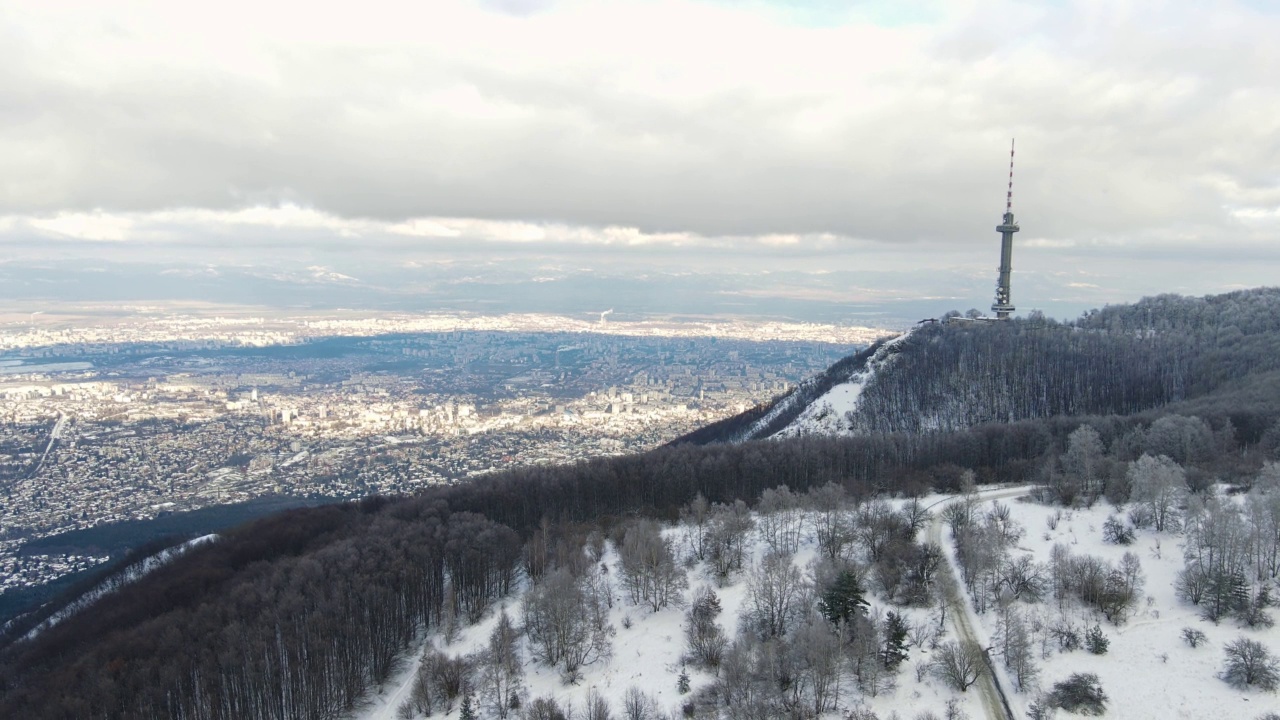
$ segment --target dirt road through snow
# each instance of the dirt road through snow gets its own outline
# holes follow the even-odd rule
[[[948,573],[941,576],[943,599],[950,611],[951,623],[961,644],[971,642],[985,648],[977,629],[978,624],[968,600],[957,582],[955,568],[951,567]],[[975,686],[980,694],[988,720],[1014,720],[1013,715],[1007,709],[997,689],[995,679],[988,673],[984,673]],[[940,510],[947,505],[962,500],[961,495],[941,503],[936,507],[928,532],[928,541],[943,546],[943,529],[945,524]],[[995,490],[978,493],[981,501],[1015,498],[1028,494],[1031,490],[1030,485],[1016,488]],[[950,552],[944,552],[947,562],[951,565]]]

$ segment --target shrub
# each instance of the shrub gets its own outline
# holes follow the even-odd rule
[[[1150,526],[1153,522],[1153,517],[1149,508],[1140,505],[1132,508],[1129,513],[1129,520],[1135,528],[1144,528]]]
[[[1050,628],[1049,632],[1058,644],[1060,651],[1066,652],[1073,651],[1081,647],[1081,637],[1079,631],[1073,624],[1063,619]]]
[[[1103,535],[1104,541],[1111,544],[1128,545],[1133,543],[1135,539],[1134,530],[1123,522],[1113,515],[1107,518],[1103,525]]]
[[[549,697],[539,697],[530,702],[520,717],[524,720],[568,720],[568,716],[555,700]]]
[[[1103,715],[1107,697],[1100,684],[1098,676],[1092,673],[1075,673],[1065,680],[1055,684],[1050,695],[1050,701],[1052,705],[1070,712],[1086,715]]]
[[[1031,703],[1028,707],[1028,720],[1052,720],[1056,714],[1056,710],[1052,703],[1052,699],[1048,695],[1040,694]]]
[[[1190,647],[1195,648],[1208,641],[1206,635],[1201,631],[1197,629],[1189,627],[1184,627],[1181,632],[1181,637]]]

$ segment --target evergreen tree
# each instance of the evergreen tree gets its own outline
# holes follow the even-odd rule
[[[909,629],[904,618],[896,612],[890,611],[886,617],[882,654],[882,661],[886,669],[894,672],[904,660],[908,658],[907,641]]]
[[[1096,624],[1086,631],[1085,641],[1086,647],[1090,653],[1097,655],[1106,654],[1109,647],[1109,640],[1102,630],[1099,624]]]
[[[476,715],[473,708],[471,694],[464,695],[460,709],[459,720],[476,720]]]
[[[834,583],[822,595],[819,600],[819,610],[826,619],[834,625],[848,623],[856,616],[865,615],[868,604],[865,598],[865,593],[855,573],[850,570],[844,570],[837,577]]]

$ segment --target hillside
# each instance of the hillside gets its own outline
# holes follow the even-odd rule
[[[911,593],[907,577],[884,585],[890,569],[934,557],[913,523],[870,500],[885,493],[901,497],[957,492],[975,482],[1040,482],[1050,503],[1125,503],[1137,490],[1129,470],[1144,457],[1165,456],[1182,471],[1181,492],[1200,502],[1217,482],[1248,489],[1270,461],[1279,460],[1280,291],[1260,290],[1202,299],[1164,297],[1090,314],[1069,325],[1038,319],[1005,323],[958,323],[923,328],[854,356],[809,391],[813,399],[781,413],[787,427],[840,385],[861,385],[838,427],[762,441],[672,445],[642,455],[504,472],[406,497],[290,511],[227,531],[36,635],[0,648],[0,717],[339,718],[353,713],[417,659],[423,639],[458,633],[447,657],[482,643],[502,604],[511,611],[529,589],[585,607],[600,562],[616,574],[628,532],[642,519],[671,523],[684,515],[686,530],[667,525],[664,534],[683,537],[699,518],[730,544],[699,558],[686,541],[674,558],[689,583],[682,599],[703,583],[728,589],[758,574],[747,561],[762,562],[772,514],[802,514],[793,554],[839,536],[841,569],[808,573],[809,600],[767,634],[743,635],[727,613],[720,622],[727,642],[738,643],[745,692],[765,703],[762,717],[778,717],[773,695],[760,695],[770,651],[792,646],[803,626],[817,644],[816,598],[835,587],[843,569],[855,574],[874,606],[909,615],[938,603],[936,589]],[[891,709],[877,700],[887,669],[854,652],[850,635],[837,674],[847,690],[842,708]],[[529,677],[546,677],[564,655],[530,656],[534,636],[525,622],[514,627]],[[742,717],[724,686],[696,712]],[[814,525],[824,492],[843,497],[837,525]],[[598,605],[586,628],[623,623]],[[441,662],[431,666],[478,684],[470,669]],[[538,693],[578,693],[532,682]],[[694,676],[705,687],[723,671]],[[786,565],[802,573],[803,552]],[[892,677],[908,686],[905,665]],[[620,628],[608,647],[623,647]]]
[[[856,435],[962,429],[993,422],[1011,422],[1067,416],[1129,416],[1181,404],[1186,409],[1214,408],[1216,396],[1246,388],[1231,414],[1236,429],[1254,436],[1266,429],[1280,404],[1280,384],[1274,374],[1280,365],[1280,289],[1264,288],[1202,298],[1162,295],[1130,305],[1110,306],[1065,323],[1037,316],[1005,322],[975,322],[953,317],[949,321],[920,327],[890,343],[882,343],[850,357],[769,405],[681,439],[690,443],[727,442],[819,432]],[[879,367],[892,357],[891,372]]]
[[[958,693],[938,669],[950,642],[962,637],[954,623],[962,613],[976,642],[995,649],[993,666],[1010,709],[1021,718],[1059,682],[1078,672],[1097,674],[1111,716],[1140,720],[1176,717],[1252,717],[1274,697],[1255,688],[1237,688],[1219,678],[1225,647],[1242,636],[1280,649],[1280,627],[1208,620],[1199,607],[1179,598],[1177,578],[1185,562],[1170,546],[1177,536],[1149,528],[1137,529],[1128,545],[1107,541],[1104,528],[1117,509],[1109,505],[1072,509],[1029,501],[1025,488],[991,490],[980,495],[833,506],[822,500],[820,491],[791,505],[770,501],[749,516],[754,528],[743,554],[747,572],[719,576],[713,560],[697,558],[698,524],[683,521],[661,530],[675,555],[691,558],[674,574],[679,601],[657,609],[631,600],[623,552],[609,540],[598,551],[598,567],[581,571],[608,589],[608,600],[602,614],[610,652],[580,669],[577,681],[565,684],[561,668],[537,661],[538,645],[527,640],[516,644],[525,702],[541,698],[578,715],[603,702],[618,716],[631,708],[648,708],[645,717],[710,716],[705,707],[710,698],[743,693],[738,683],[767,682],[770,674],[759,666],[735,664],[757,652],[749,638],[761,612],[761,572],[767,572],[790,524],[797,532],[793,549],[783,549],[799,576],[794,605],[812,604],[828,560],[822,530],[833,509],[858,525],[888,511],[917,519],[918,538],[944,545],[962,586],[969,574],[947,521],[957,514],[945,508],[967,509],[979,524],[994,514],[1007,513],[1001,528],[1012,540],[1005,550],[1012,566],[1031,570],[1033,592],[1000,604],[984,604],[982,591],[964,593],[949,620],[934,601],[912,601],[896,589],[893,571],[870,556],[871,547],[852,547],[847,557],[867,563],[865,619],[878,640],[871,647],[880,658],[874,671],[833,672],[824,685],[819,654],[788,643],[814,639],[807,631],[822,620],[791,606],[792,635],[773,638],[776,663],[795,675],[801,688],[757,709],[771,717],[812,716],[786,703],[801,699],[833,716],[838,708],[857,717],[925,717],[953,712],[981,718],[1003,706],[998,693],[987,699],[977,686]],[[504,612],[515,627],[532,622],[525,613],[537,603],[525,592],[515,593],[475,626],[430,634],[413,652],[413,660],[375,694],[368,707],[352,713],[355,720],[391,720],[402,706],[434,716],[458,717],[461,694],[451,698],[432,670],[444,658],[468,658],[473,670],[485,666],[489,644]],[[1125,601],[1125,613],[1108,619],[1087,603],[1062,594],[1070,579],[1055,547],[1066,548],[1075,559],[1120,567],[1136,557],[1136,591]],[[725,656],[715,668],[696,661],[690,631],[700,600],[712,592],[720,610],[710,619],[712,634],[725,640]],[[908,630],[899,652],[885,667],[883,655],[892,647],[889,612]],[[473,696],[482,713],[488,711],[482,685]],[[1187,629],[1204,635],[1194,646],[1186,642]],[[1099,639],[1089,646],[1085,636],[1096,626]],[[933,590],[946,581],[945,573],[934,578]],[[1128,503],[1120,511],[1135,511],[1141,504]],[[734,708],[750,718],[750,706]],[[930,507],[933,515],[912,515]],[[689,678],[682,692],[681,673]]]

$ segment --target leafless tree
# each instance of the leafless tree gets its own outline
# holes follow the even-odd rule
[[[820,553],[830,560],[845,558],[846,550],[854,540],[854,530],[849,508],[849,498],[842,487],[833,483],[828,483],[810,491],[807,497],[811,512],[811,520]]]
[[[483,704],[495,718],[509,718],[513,707],[517,707],[524,693],[523,677],[524,673],[518,633],[505,610],[501,612],[497,625],[490,634],[487,648],[480,654],[479,694]]]
[[[1177,510],[1187,491],[1185,470],[1167,456],[1153,456],[1145,454],[1130,464],[1128,474],[1131,487],[1131,498],[1149,511],[1157,532],[1177,529]]]
[[[644,604],[655,612],[681,600],[683,591],[688,585],[686,572],[676,563],[673,540],[663,536],[660,527],[654,521],[642,520],[634,523],[627,529],[620,553],[620,563],[623,585],[627,591],[633,604]]]
[[[708,546],[709,524],[711,516],[711,506],[702,494],[698,493],[693,500],[680,511],[680,519],[681,525],[688,529],[687,539],[691,555],[698,561],[706,560],[708,553]]]
[[[696,590],[685,620],[685,630],[689,659],[695,664],[705,668],[715,668],[719,666],[728,641],[716,620],[721,611],[719,599],[711,588],[704,586]]]
[[[941,645],[936,652],[935,674],[947,685],[959,691],[964,692],[981,678],[986,672],[982,649],[976,643],[951,641]]]
[[[1098,432],[1091,426],[1082,424],[1068,436],[1067,448],[1060,459],[1063,479],[1082,495],[1086,504],[1091,504],[1102,493],[1105,474],[1105,450]],[[1070,505],[1070,499],[1060,492],[1060,498]]]
[[[652,697],[635,686],[631,686],[625,692],[623,702],[623,717],[627,720],[654,720],[655,716],[658,711],[657,704]]]
[[[806,584],[799,570],[794,566],[791,554],[769,551],[748,578],[747,595],[747,619],[762,638],[780,637],[785,634],[790,624],[796,617],[800,608],[800,601],[806,590]]]
[[[1226,657],[1222,677],[1231,685],[1242,688],[1251,686],[1270,691],[1280,687],[1280,663],[1261,642],[1241,637],[1225,646]]]
[[[1025,622],[1015,604],[1009,603],[1001,608],[996,637],[996,644],[1007,668],[1019,691],[1023,691],[1032,686],[1040,671],[1035,662],[1035,651],[1034,644]]]
[[[810,717],[818,717],[835,709],[839,702],[842,661],[840,641],[837,633],[824,619],[812,613],[807,621],[799,625],[788,639],[791,673],[799,691],[798,704],[802,704]]]
[[[589,690],[585,700],[584,709],[584,720],[613,720],[610,707],[608,702],[600,693],[597,689],[593,687]]]
[[[599,623],[604,611],[598,606],[599,600],[586,590],[584,581],[574,577],[565,569],[556,569],[544,575],[543,579],[526,593],[524,600],[524,617],[525,629],[535,656],[548,665],[560,667],[566,680],[575,681],[580,668],[607,656],[610,650],[613,627]]]
[[[799,500],[785,485],[764,491],[757,506],[758,528],[764,540],[771,550],[793,554],[799,550],[802,517]]]
[[[726,579],[733,571],[742,569],[745,559],[745,546],[747,535],[754,525],[750,512],[745,503],[740,500],[730,505],[716,505],[710,520],[710,528],[707,536],[708,552],[714,571],[719,578]]]

